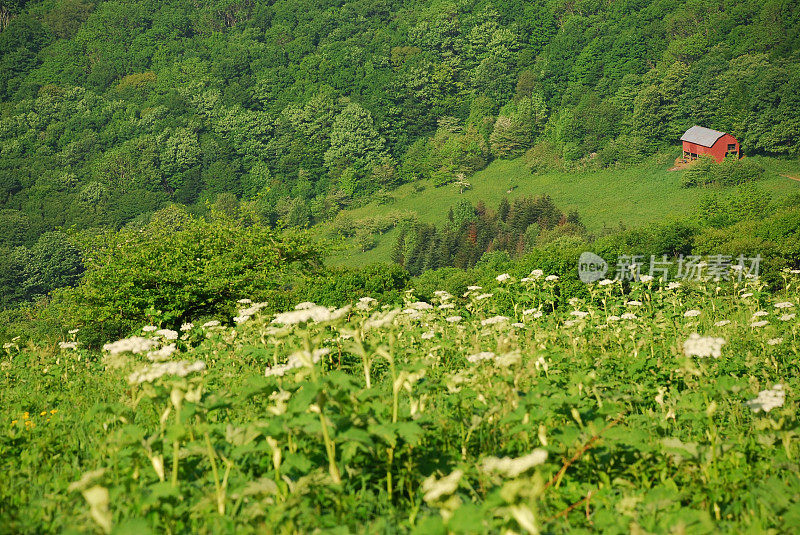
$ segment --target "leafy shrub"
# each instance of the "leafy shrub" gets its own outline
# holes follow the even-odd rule
[[[191,217],[182,210],[169,209],[157,215],[149,225],[140,231],[123,231],[111,237],[87,258],[87,272],[79,287],[60,296],[76,325],[90,322],[99,328],[92,343],[102,342],[103,338],[122,334],[134,324],[148,320],[159,321],[166,327],[175,327],[190,319],[227,310],[234,301],[241,298],[268,300],[277,294],[295,262],[308,265],[317,261],[317,252],[302,236],[279,236],[275,231],[261,227],[242,228],[233,222],[220,219],[211,222]]]
[[[685,171],[682,180],[682,187],[688,187],[703,186],[711,184],[729,186],[736,186],[759,180],[763,175],[765,171],[761,165],[750,159],[737,160],[732,158],[728,158],[717,164],[711,156],[701,155],[695,163]]]

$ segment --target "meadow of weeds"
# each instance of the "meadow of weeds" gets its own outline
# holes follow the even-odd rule
[[[456,296],[440,290],[430,302],[419,301],[409,289],[403,306],[395,307],[367,298],[336,309],[305,303],[278,315],[265,314],[260,303],[243,302],[235,319],[185,325],[178,331],[147,325],[138,335],[106,345],[102,354],[82,348],[79,332],[70,332],[56,350],[9,343],[3,347],[0,446],[0,532],[197,533],[377,533],[623,533],[790,532],[800,527],[800,478],[798,472],[798,273],[786,271],[779,292],[751,279],[667,284],[659,280],[592,283],[588,298],[559,301],[559,277],[538,271],[498,275],[494,282]]]

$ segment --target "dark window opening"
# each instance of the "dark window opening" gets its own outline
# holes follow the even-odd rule
[[[728,144],[727,149],[728,152],[736,152],[736,144]]]

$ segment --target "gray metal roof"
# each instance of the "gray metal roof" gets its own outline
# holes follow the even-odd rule
[[[681,141],[685,141],[707,147],[712,147],[717,140],[726,133],[695,125],[688,129],[680,139]]]

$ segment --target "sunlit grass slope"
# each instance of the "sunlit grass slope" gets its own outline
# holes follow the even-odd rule
[[[382,205],[374,202],[348,212],[356,219],[378,216],[389,211],[414,212],[420,221],[439,224],[445,221],[450,208],[463,198],[475,204],[482,200],[493,210],[504,196],[510,200],[516,197],[548,194],[563,211],[577,210],[590,231],[598,231],[606,227],[633,227],[690,216],[696,213],[703,198],[714,194],[729,195],[736,187],[681,188],[681,171],[668,171],[673,161],[671,156],[665,156],[630,168],[532,174],[521,159],[496,161],[469,179],[471,188],[462,193],[456,185],[436,187],[423,181],[424,188],[419,192],[420,184],[407,184],[392,192],[392,202]],[[331,264],[356,266],[388,260],[398,231],[394,228],[381,236],[377,246],[363,253],[352,240],[343,240],[329,258]],[[800,175],[800,163],[763,158],[757,158],[767,171],[758,186],[772,194],[775,199],[800,191],[800,183],[781,175]],[[329,235],[334,231],[331,223],[317,227],[318,235]]]

